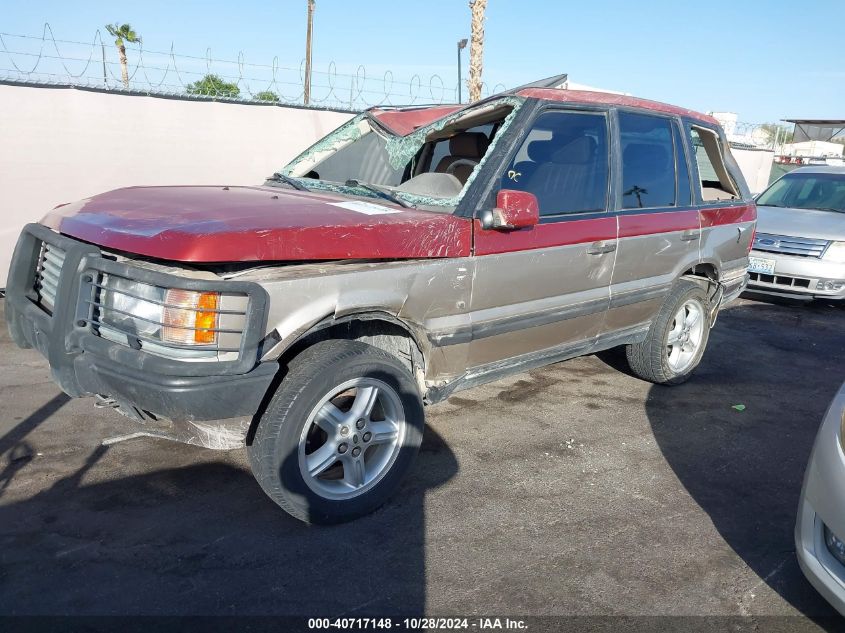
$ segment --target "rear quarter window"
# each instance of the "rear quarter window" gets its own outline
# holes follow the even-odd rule
[[[690,145],[694,154],[698,175],[698,187],[701,198],[705,203],[736,199],[740,196],[738,186],[731,176],[726,165],[722,143],[718,135],[715,131],[693,125],[689,129],[689,135]]]

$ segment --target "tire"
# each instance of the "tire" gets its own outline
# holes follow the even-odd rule
[[[408,369],[399,359],[379,349],[357,341],[331,340],[317,343],[291,361],[286,375],[260,419],[248,453],[253,473],[264,492],[283,509],[294,517],[307,523],[327,524],[345,522],[373,512],[391,496],[411,467],[421,444],[424,427],[423,405],[417,386]]]
[[[657,384],[676,385],[687,381],[699,364],[707,344],[711,325],[709,300],[704,290],[697,284],[688,280],[680,280],[670,292],[653,322],[644,341],[626,346],[626,357],[631,370],[637,377]],[[698,321],[691,324],[691,315],[698,309]],[[684,310],[684,321],[679,325],[680,310]],[[677,344],[672,344],[669,340],[675,340]]]

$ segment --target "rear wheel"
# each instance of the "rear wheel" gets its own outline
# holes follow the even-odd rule
[[[308,523],[335,523],[353,519],[376,510],[394,492],[409,469],[421,443],[424,424],[423,408],[417,387],[409,371],[399,359],[377,348],[355,341],[334,340],[317,343],[292,361],[287,374],[259,422],[253,441],[248,450],[253,472],[262,488],[278,505],[295,517]]]
[[[629,365],[634,374],[643,379],[654,383],[672,385],[686,382],[699,364],[708,340],[711,327],[709,301],[705,292],[698,284],[688,280],[681,280],[671,291],[653,322],[644,341],[626,346],[626,354]]]

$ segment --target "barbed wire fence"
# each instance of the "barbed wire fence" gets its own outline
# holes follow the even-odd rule
[[[123,93],[257,104],[304,105],[305,62],[285,65],[276,56],[268,63],[248,62],[243,51],[234,60],[215,57],[209,47],[203,55],[177,53],[173,43],[167,51],[146,49],[143,45],[126,44],[129,86],[123,84],[117,50],[112,37],[97,30],[90,42],[56,38],[50,23],[45,23],[40,35],[0,32],[0,82],[31,85],[68,86]],[[356,111],[375,106],[457,104],[458,82],[443,79],[440,74],[401,74],[388,70],[371,74],[365,65],[344,64],[344,73],[333,60],[322,70],[312,70],[311,94],[308,107]],[[733,145],[754,149],[768,149],[780,154],[791,140],[792,127],[782,123],[750,123],[717,115]],[[504,85],[483,83],[482,98],[506,90]]]
[[[732,144],[750,149],[761,149],[770,150],[776,153],[780,152],[786,144],[790,143],[792,139],[792,126],[784,123],[753,123],[729,120],[720,120],[728,138]],[[721,118],[717,116],[717,120]]]
[[[747,149],[761,149],[773,151],[776,155],[783,154],[793,154],[798,150],[793,146],[795,129],[792,123],[785,122],[753,123],[743,122],[725,118],[722,113],[715,113],[715,118],[720,121],[730,142],[736,146],[741,146]],[[842,152],[841,146],[845,145],[845,135],[840,134],[828,139],[835,144],[827,155],[838,157]]]
[[[128,86],[121,80],[121,66],[113,40],[97,30],[90,43],[56,38],[49,23],[45,23],[40,36],[0,32],[0,81],[33,85],[68,86],[127,93],[246,103],[304,105],[305,59],[298,66],[282,64],[277,56],[268,64],[247,62],[242,51],[235,60],[215,57],[209,47],[203,55],[177,53],[172,43],[169,51],[148,50],[141,45],[125,44],[128,58]],[[334,60],[322,70],[312,71],[309,107],[355,111],[377,106],[457,104],[458,84],[444,79],[438,74],[401,76],[389,70],[372,77],[362,63],[353,71],[339,72]],[[502,84],[491,86],[483,84],[482,95],[487,96],[506,89]]]

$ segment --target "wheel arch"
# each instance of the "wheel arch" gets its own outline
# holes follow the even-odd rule
[[[404,320],[383,310],[372,309],[357,311],[339,316],[331,314],[318,321],[300,334],[285,348],[277,359],[279,369],[250,425],[250,430],[247,436],[247,444],[251,443],[257,423],[287,373],[287,368],[291,360],[318,342],[334,339],[360,341],[387,352],[397,358],[407,367],[418,386],[421,396],[425,396],[426,388],[424,379],[427,359],[426,354],[428,347],[423,346],[421,342],[427,340],[413,326]]]
[[[688,267],[681,275],[681,277],[696,278],[708,280],[714,282],[718,282],[719,278],[719,270],[715,263],[707,261],[702,261]]]
[[[701,286],[707,294],[711,305],[711,327],[715,322],[716,312],[720,303],[724,287],[720,281],[720,273],[719,269],[715,263],[710,261],[705,260],[691,266],[686,269],[679,278],[689,280]]]

